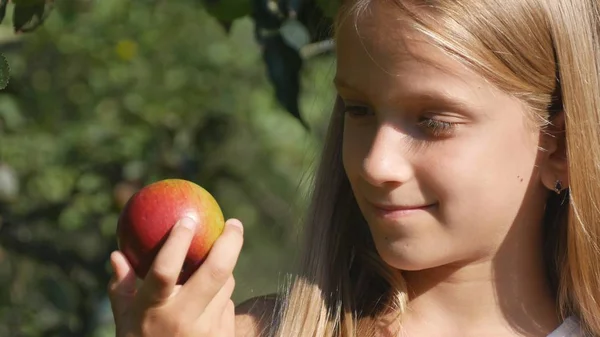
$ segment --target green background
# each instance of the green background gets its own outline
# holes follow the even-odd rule
[[[115,227],[121,205],[135,189],[158,179],[177,177],[193,180],[208,189],[219,202],[227,218],[237,217],[245,223],[246,242],[235,273],[237,284],[233,299],[238,302],[251,297],[276,291],[293,269],[301,220],[334,97],[331,81],[335,70],[333,55],[327,53],[304,61],[300,107],[312,130],[308,132],[276,102],[253,32],[253,21],[246,17],[234,22],[229,33],[211,16],[191,1],[105,0],[85,3],[74,16],[51,14],[44,24],[31,33],[14,34],[9,16],[0,27],[0,50],[6,57],[11,68],[10,86],[0,93],[0,336],[115,336],[106,290],[110,270],[107,257],[116,246]]]

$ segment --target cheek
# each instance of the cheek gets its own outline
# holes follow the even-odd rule
[[[366,136],[360,133],[354,132],[351,136],[347,136],[350,134],[347,125],[344,131],[342,146],[342,159],[344,168],[351,183],[359,176],[363,163],[363,160],[368,153],[369,141]]]
[[[491,132],[483,133],[473,137],[460,138],[450,141],[438,149],[440,154],[438,160],[429,160],[421,165],[429,165],[431,172],[436,174],[432,179],[438,195],[445,206],[445,214],[452,215],[453,220],[466,219],[501,219],[505,222],[516,215],[527,191],[528,184],[535,178],[535,166],[537,151],[537,145],[530,133],[522,132],[507,138],[501,127]],[[432,166],[433,161],[438,164]]]

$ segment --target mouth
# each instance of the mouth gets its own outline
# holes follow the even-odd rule
[[[438,204],[436,203],[429,204],[423,205],[403,205],[381,204],[374,204],[372,203],[370,204],[376,215],[380,217],[389,219],[403,217],[411,215],[422,212],[426,212],[431,210]]]

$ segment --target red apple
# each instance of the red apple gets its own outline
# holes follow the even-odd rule
[[[188,217],[197,221],[198,225],[177,283],[182,285],[204,261],[215,240],[220,236],[224,228],[224,216],[218,204],[211,194],[203,188],[187,180],[175,179],[167,179],[147,185],[132,196],[123,209],[119,218],[117,229],[117,237],[119,250],[123,253],[131,264],[137,276],[144,279],[156,255],[166,239],[168,234],[177,221],[184,217]]]

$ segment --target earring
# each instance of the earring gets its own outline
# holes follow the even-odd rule
[[[554,186],[554,191],[556,194],[560,194],[562,190],[562,184],[560,180],[556,180],[555,187]]]

